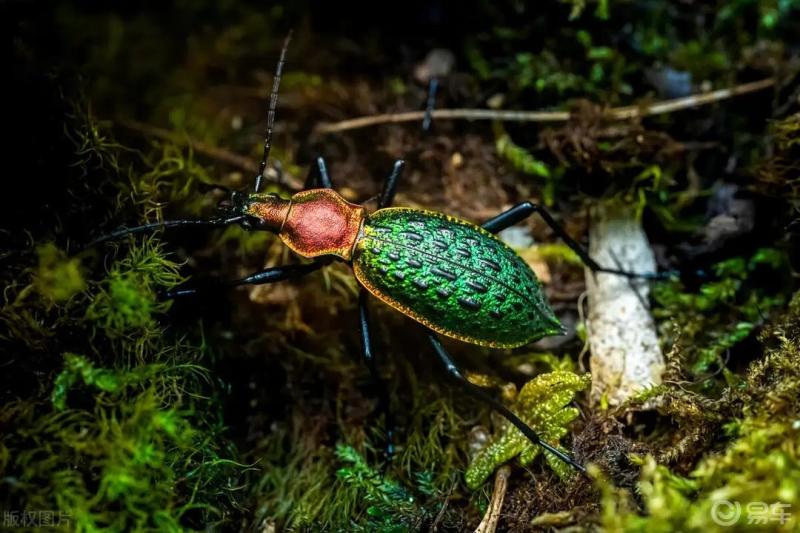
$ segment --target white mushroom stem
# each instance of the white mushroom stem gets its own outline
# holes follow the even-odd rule
[[[587,331],[591,351],[592,399],[594,403],[607,401],[609,405],[618,405],[646,387],[660,383],[665,364],[648,303],[649,288],[648,281],[609,274],[597,274],[586,269],[588,304]],[[590,241],[589,254],[601,266],[639,273],[654,273],[656,267],[653,253],[633,206],[607,202],[593,208],[591,214]]]
[[[482,520],[476,529],[474,533],[495,533],[506,493],[509,479],[511,473],[511,469],[508,465],[504,465],[496,471],[492,497],[488,508]]]

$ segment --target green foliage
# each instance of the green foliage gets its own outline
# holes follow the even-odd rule
[[[513,411],[548,443],[557,444],[568,432],[567,425],[580,414],[576,408],[566,406],[573,400],[576,393],[586,388],[590,382],[590,374],[579,375],[564,371],[556,371],[538,376],[524,385],[512,407]],[[542,451],[541,447],[533,444],[514,426],[504,420],[498,434],[491,443],[474,457],[465,475],[468,488],[477,489],[494,470],[514,457],[519,456],[519,461],[523,466],[531,463]],[[569,478],[571,474],[570,467],[545,450],[545,457],[549,466],[564,480]]]
[[[421,405],[411,410],[414,416],[404,427],[404,439],[399,445],[393,463],[384,470],[353,445],[341,445],[333,448],[319,442],[319,436],[313,426],[313,416],[295,406],[291,426],[279,425],[263,440],[257,454],[259,470],[253,489],[254,499],[260,503],[256,511],[256,523],[281,525],[290,531],[325,530],[340,531],[418,531],[435,516],[440,525],[459,523],[460,511],[445,504],[447,496],[457,497],[462,465],[461,448],[466,427],[454,410],[453,399],[425,386],[412,395]],[[371,448],[383,445],[383,433],[379,425],[363,446],[373,457],[379,455]],[[363,437],[358,428],[348,425],[345,418],[337,421],[340,434],[351,433],[353,442]],[[349,376],[358,370],[349,369],[344,376]],[[399,417],[407,413],[397,410]]]
[[[671,62],[677,69],[692,73],[693,79],[702,80],[717,76],[729,70],[730,66],[729,64],[730,58],[724,51],[717,48],[712,43],[704,43],[697,40],[693,40],[684,43],[672,52]]]
[[[115,393],[120,392],[122,388],[132,384],[140,383],[166,369],[164,365],[157,364],[138,366],[127,372],[120,372],[96,367],[85,357],[77,354],[68,353],[64,355],[64,368],[54,381],[52,397],[53,404],[58,411],[66,408],[66,397],[70,389],[74,387],[80,380],[85,387],[92,387],[102,392]]]
[[[542,161],[537,159],[531,152],[520,146],[514,143],[508,134],[504,132],[500,128],[496,128],[496,133],[495,148],[498,155],[510,163],[514,169],[525,174],[540,178],[544,181],[544,187],[542,193],[544,203],[549,206],[554,203],[555,186],[557,175]]]
[[[179,279],[176,265],[165,258],[152,239],[132,245],[124,259],[113,263],[105,281],[88,285],[88,302],[66,306],[47,320],[68,321],[75,330],[95,330],[94,343],[103,344],[106,339],[120,342],[119,350],[105,359],[112,367],[99,366],[100,357],[65,353],[61,371],[55,376],[46,375],[42,396],[15,400],[0,410],[0,424],[5,428],[0,443],[0,476],[8,497],[6,505],[17,508],[58,510],[74,531],[182,530],[226,520],[241,467],[225,457],[229,454],[215,408],[216,395],[207,370],[192,362],[203,355],[202,349],[185,342],[171,345],[169,338],[158,334],[153,314],[166,308],[156,300],[156,290],[174,285]],[[159,362],[143,365],[126,359],[129,353]],[[34,274],[34,287],[42,284]],[[41,305],[54,305],[49,299]]]
[[[60,514],[62,529],[73,531],[180,531],[201,529],[230,521],[235,512],[234,496],[242,466],[230,459],[237,455],[224,433],[221,421],[219,389],[206,366],[211,362],[200,331],[183,331],[178,341],[155,321],[169,306],[157,294],[181,281],[177,264],[166,258],[156,239],[132,240],[118,261],[110,254],[87,250],[72,258],[52,243],[51,226],[43,233],[34,219],[25,247],[7,251],[14,260],[2,310],[2,351],[14,354],[10,367],[4,368],[0,419],[0,507],[14,511],[52,511]],[[132,152],[114,141],[107,129],[77,104],[69,104],[63,130],[74,149],[69,166],[57,178],[70,186],[62,195],[71,199],[70,207],[57,211],[57,223],[72,231],[77,224],[106,223],[107,211],[121,212],[117,200],[129,191],[123,179]],[[85,242],[87,235],[76,232],[56,235],[56,241]]]
[[[757,251],[748,259],[738,257],[718,263],[712,269],[718,280],[703,283],[697,290],[690,291],[677,279],[657,284],[653,289],[653,296],[658,306],[652,311],[655,317],[669,322],[664,323],[676,326],[680,332],[680,341],[686,348],[685,358],[694,373],[705,373],[713,363],[721,363],[723,354],[738,343],[749,336],[768,313],[784,303],[783,296],[749,282],[757,272],[770,272],[771,276],[779,278],[785,273],[786,257],[776,249],[765,248]]]
[[[507,134],[502,134],[497,138],[495,147],[498,154],[510,162],[514,168],[524,173],[534,176],[545,178],[549,178],[551,173],[547,166],[542,162],[534,158],[532,154],[523,148],[513,143],[513,142]]]
[[[145,217],[157,212],[164,202],[180,204],[184,212],[199,213],[206,205],[208,199],[200,189],[199,185],[210,185],[214,183],[214,178],[208,174],[208,169],[197,161],[191,148],[186,148],[170,143],[165,143],[160,147],[161,151],[155,154],[150,170],[132,178],[131,183],[134,195],[145,208]]]
[[[115,337],[132,334],[154,334],[157,329],[155,315],[165,312],[170,307],[170,302],[159,297],[159,291],[173,287],[182,280],[178,272],[179,265],[164,257],[160,243],[152,238],[143,241],[141,245],[131,247],[128,256],[114,264],[98,289],[86,311],[86,318],[102,327],[108,336]]]
[[[311,528],[326,529],[343,528],[359,510],[362,501],[358,494],[358,488],[346,484],[336,476],[338,465],[333,449],[318,444],[307,426],[296,424],[290,432],[282,425],[274,429],[258,450],[259,472],[250,490],[259,503],[255,510],[255,524],[281,524],[289,531],[304,531]]]
[[[157,379],[148,379],[144,389],[138,394],[119,397],[113,402],[97,402],[85,409],[67,409],[49,413],[22,403],[8,406],[4,411],[3,422],[16,429],[4,435],[1,450],[19,450],[2,464],[7,487],[14,493],[25,491],[27,509],[57,509],[66,515],[73,531],[95,531],[104,527],[114,531],[153,529],[176,531],[187,528],[184,515],[199,511],[209,522],[223,518],[221,509],[209,503],[227,489],[226,476],[235,475],[235,469],[220,458],[200,431],[210,431],[208,427],[198,426],[191,407],[166,406]]]
[[[411,491],[372,468],[358,451],[349,446],[339,445],[336,449],[336,455],[339,461],[345,465],[337,471],[337,477],[350,487],[357,489],[359,497],[367,504],[365,518],[352,524],[351,531],[368,532],[397,533],[419,531],[422,525],[433,517],[438,508],[431,500],[441,496],[432,483],[432,472],[418,472],[415,476],[416,485],[415,492],[431,503],[425,507]]]
[[[515,55],[514,62],[510,68],[514,74],[519,89],[531,88],[539,92],[552,91],[560,95],[570,92],[577,92],[586,88],[586,81],[580,76],[569,72],[560,65],[558,56],[552,52],[546,51],[539,54],[524,52]]]
[[[571,10],[569,16],[570,20],[574,20],[580,17],[586,8],[587,0],[560,0],[571,5]],[[609,18],[609,9],[611,0],[597,0],[594,12],[594,16],[604,20]]]
[[[458,444],[463,440],[464,423],[455,411],[452,397],[437,397],[426,401],[414,409],[399,456],[396,461],[402,468],[407,478],[412,479],[420,470],[431,471],[433,484],[440,490],[452,485],[453,474],[464,468]]]
[[[39,294],[55,303],[60,303],[68,300],[75,295],[86,289],[87,285],[82,272],[79,258],[68,258],[64,252],[59,249],[52,243],[46,243],[37,247],[38,267],[34,275],[34,286]]]
[[[744,387],[734,386],[726,390],[722,403],[733,410],[734,422],[727,425],[728,434],[733,436],[721,453],[706,455],[687,478],[677,475],[650,457],[643,459],[638,492],[644,503],[645,514],[640,514],[630,493],[614,487],[595,472],[597,483],[602,493],[602,522],[605,529],[619,531],[664,532],[677,530],[728,531],[732,527],[744,530],[758,526],[764,530],[795,531],[799,525],[795,510],[800,504],[800,426],[800,368],[797,363],[800,352],[797,321],[800,311],[800,293],[790,305],[790,311],[772,332],[780,342],[764,358],[751,364],[744,381]]]
[[[549,263],[554,263],[560,267],[567,265],[583,268],[584,265],[582,261],[572,248],[561,242],[545,243],[537,244],[536,249],[537,255]]]
[[[728,24],[735,24],[739,22],[740,17],[747,16],[755,8],[758,18],[758,29],[764,33],[768,33],[785,23],[792,20],[792,17],[797,15],[797,11],[800,10],[800,2],[796,0],[737,0],[726,3],[717,14],[718,24],[722,27]]]

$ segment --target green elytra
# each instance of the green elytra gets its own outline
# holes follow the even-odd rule
[[[491,233],[471,223],[436,212],[405,208],[380,209],[366,218],[361,237],[354,248],[353,267],[358,280],[373,294],[391,306],[438,332],[466,342],[499,348],[520,346],[547,336],[563,334],[564,330],[545,298],[539,281],[529,266],[507,245]]]

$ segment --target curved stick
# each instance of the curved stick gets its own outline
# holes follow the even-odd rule
[[[622,120],[667,113],[709,104],[736,96],[763,90],[776,84],[775,78],[764,79],[706,93],[697,94],[650,104],[635,105],[612,108],[605,112],[605,117],[610,120]],[[495,120],[513,122],[563,122],[571,119],[571,113],[567,111],[526,111],[460,108],[462,109],[440,109],[429,112],[432,119],[471,120]],[[412,112],[393,113],[365,116],[333,123],[321,123],[314,128],[317,133],[331,133],[362,128],[389,123],[414,122],[426,119],[427,111],[410,111]]]

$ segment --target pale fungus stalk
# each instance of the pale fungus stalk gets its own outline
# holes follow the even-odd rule
[[[612,274],[594,273],[586,268],[588,303],[587,330],[591,351],[592,402],[618,405],[644,388],[660,383],[665,364],[648,303],[649,281],[640,279],[632,279]],[[606,202],[592,208],[589,253],[601,265],[631,272],[643,273],[656,272],[655,258],[634,207],[617,202]]]

